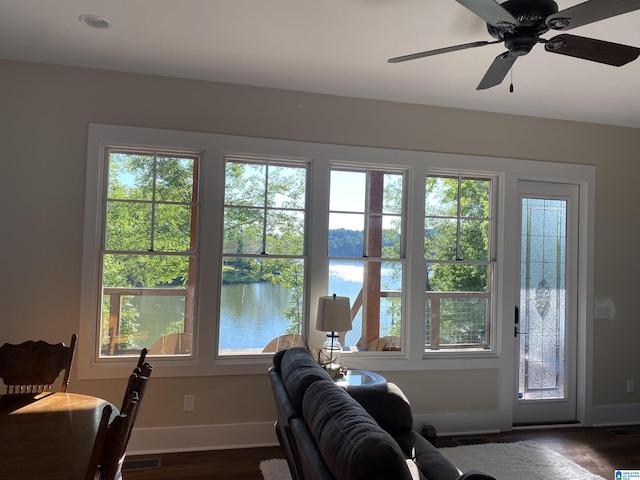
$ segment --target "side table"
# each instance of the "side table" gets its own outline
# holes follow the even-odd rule
[[[369,386],[386,384],[386,379],[381,375],[377,373],[359,369],[347,369],[346,376],[334,381],[336,384],[344,387],[355,386]]]

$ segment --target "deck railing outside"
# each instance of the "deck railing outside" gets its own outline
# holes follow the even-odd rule
[[[425,331],[425,350],[437,350],[443,348],[489,348],[491,309],[491,294],[487,292],[437,292],[429,291],[425,293],[426,302],[428,331]],[[444,302],[451,300],[470,300],[477,299],[486,304],[484,331],[471,332],[466,336],[457,336],[458,340],[452,343],[442,341],[442,307]],[[180,288],[104,288],[102,294],[109,297],[108,320],[108,347],[103,353],[110,356],[121,354],[120,342],[123,337],[120,335],[121,325],[122,298],[129,296],[165,296],[186,297],[187,290]],[[362,289],[352,304],[351,313],[355,327],[362,324]],[[356,328],[341,339],[344,345],[357,345],[363,333]],[[401,298],[402,291],[380,291],[380,298]],[[388,320],[385,324],[385,328],[390,329],[392,321]]]

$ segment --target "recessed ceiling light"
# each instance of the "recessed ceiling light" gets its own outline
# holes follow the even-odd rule
[[[95,15],[86,14],[80,16],[79,19],[80,22],[90,27],[97,28],[101,28],[101,29],[109,27],[109,22],[105,19],[99,16]]]

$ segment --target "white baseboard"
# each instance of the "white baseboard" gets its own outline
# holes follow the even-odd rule
[[[603,426],[626,425],[640,424],[640,404],[622,404],[616,405],[597,406],[591,407],[588,421],[590,426]]]
[[[273,422],[265,423],[237,424],[168,427],[146,428],[134,428],[127,450],[127,455],[142,455],[162,453],[217,450],[224,449],[261,447],[278,445]]]
[[[423,425],[429,424],[435,427],[438,435],[466,435],[486,433],[495,433],[500,431],[501,421],[502,417],[499,411],[490,411],[486,412],[462,412],[441,414],[422,414],[414,415],[414,430],[420,432]]]
[[[278,445],[273,422],[256,423],[146,428],[134,428],[128,449],[128,455],[140,455],[175,452],[218,450],[238,448],[249,448]],[[414,416],[414,429],[419,432],[424,424],[434,425],[439,436],[452,435],[467,435],[499,432],[504,419],[499,411],[488,411],[486,412],[466,412],[431,414],[419,414]],[[640,404],[635,404],[592,407],[585,426],[606,426],[640,424]]]
[[[278,445],[273,422],[258,423],[167,427],[147,428],[134,428],[127,450],[128,455],[142,455],[177,452],[217,450],[239,448],[248,448]],[[499,412],[482,412],[471,414],[465,413],[426,415],[418,415],[414,417],[414,428],[419,432],[424,424],[429,424],[435,426],[439,435],[485,433],[497,432],[499,423]]]

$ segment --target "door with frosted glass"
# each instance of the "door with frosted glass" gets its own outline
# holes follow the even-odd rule
[[[514,320],[514,340],[516,344],[516,386],[514,410],[514,424],[526,424],[572,422],[576,420],[577,277],[578,225],[578,186],[573,185],[523,181],[519,183],[520,213],[520,285]]]

